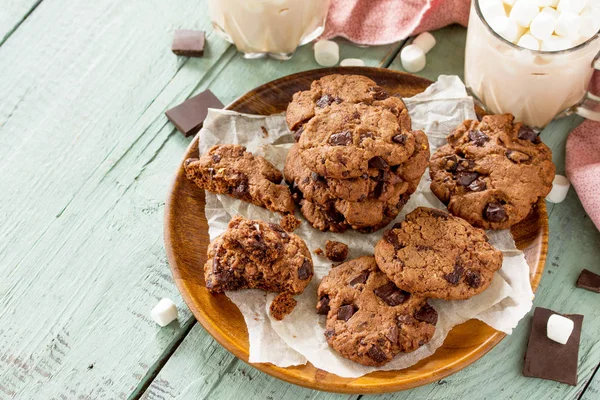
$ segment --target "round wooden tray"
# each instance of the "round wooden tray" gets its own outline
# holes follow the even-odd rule
[[[186,179],[183,169],[179,167],[166,205],[164,230],[166,251],[176,284],[188,306],[202,326],[223,346],[244,361],[248,360],[249,350],[247,329],[242,315],[234,304],[223,294],[215,295],[209,293],[204,286],[203,268],[206,258],[206,250],[209,243],[208,228],[204,213],[204,191],[199,189],[190,181]],[[470,320],[452,329],[442,346],[430,357],[407,369],[397,371],[375,372],[356,379],[342,378],[316,368],[311,364],[295,367],[282,368],[266,363],[251,365],[266,373],[294,384],[325,391],[349,393],[380,393],[408,389],[427,384],[445,377],[469,365],[484,355],[506,336],[477,320]],[[227,109],[245,113],[267,115],[283,112],[295,92],[309,88],[311,82],[325,75],[336,73],[349,74],[361,74],[370,77],[390,93],[410,97],[425,90],[432,82],[416,76],[386,69],[352,67],[313,70],[288,76],[263,85],[247,93],[229,105]],[[511,229],[518,248],[522,250],[530,267],[530,276],[532,287],[535,292],[541,278],[547,253],[548,235],[548,223],[545,203],[542,199],[526,219]],[[198,136],[189,146],[183,159],[198,156]]]

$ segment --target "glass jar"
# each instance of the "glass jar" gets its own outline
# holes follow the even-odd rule
[[[315,39],[323,32],[329,7],[331,0],[209,0],[209,5],[213,27],[238,49],[247,58],[258,58],[268,55],[274,58],[285,60],[291,58],[297,47]]]
[[[523,48],[506,40],[492,30],[482,15],[478,0],[473,0],[471,7],[467,37],[465,63],[465,83],[475,97],[483,103],[490,113],[511,113],[519,121],[536,128],[542,128],[557,116],[575,112],[590,119],[600,120],[600,98],[587,92],[594,68],[599,69],[600,33],[577,46],[563,51],[535,51]]]

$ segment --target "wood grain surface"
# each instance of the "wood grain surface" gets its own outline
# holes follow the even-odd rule
[[[164,118],[164,111],[208,87],[226,104],[256,86],[291,73],[317,68],[310,45],[302,47],[290,62],[242,59],[232,47],[213,34],[207,14],[207,0],[142,1],[8,0],[0,3],[0,266],[0,399],[112,399],[116,398],[179,399],[197,398],[224,399],[354,399],[358,396],[327,394],[291,385],[263,373],[238,360],[218,344],[194,320],[174,286],[166,261],[162,233],[164,204],[173,173],[190,141],[180,136]],[[379,398],[450,399],[455,397],[574,399],[584,391],[600,361],[600,314],[596,294],[574,289],[572,284],[583,266],[600,273],[600,235],[586,215],[573,190],[564,203],[548,206],[551,231],[548,262],[535,303],[561,312],[585,314],[580,356],[579,385],[575,387],[521,377],[520,370],[528,329],[527,320],[477,363],[437,383]],[[439,44],[427,55],[429,63],[421,75],[434,80],[439,73],[461,74],[465,30],[458,26],[434,32]],[[208,45],[203,59],[179,58],[169,52],[173,28],[206,28]],[[369,65],[402,69],[396,55],[403,44],[362,48],[339,39],[341,58],[359,57]],[[582,121],[574,117],[552,123],[542,135],[551,147],[559,170],[563,169],[565,135]],[[180,306],[180,321],[161,329],[147,315],[160,297],[170,297]]]
[[[246,324],[237,307],[224,295],[213,295],[205,289],[202,268],[206,260],[205,250],[209,242],[207,221],[204,216],[204,193],[185,177],[184,169],[178,168],[165,211],[165,246],[176,283],[189,307],[203,327],[222,345],[244,361],[248,360],[249,351]],[[376,372],[357,379],[345,379],[318,369],[309,364],[305,366],[282,368],[266,363],[252,365],[265,372],[295,384],[326,391],[352,393],[378,393],[408,389],[438,380],[474,362],[499,342],[505,335],[495,331],[480,321],[472,320],[453,328],[441,348],[432,356],[410,368],[399,371]],[[269,115],[284,112],[294,93],[308,89],[313,81],[323,76],[336,73],[366,75],[391,94],[409,98],[425,90],[432,82],[409,74],[374,68],[327,68],[298,73],[265,84],[245,94],[226,108],[236,111],[253,114]],[[533,289],[537,288],[544,266],[547,249],[548,230],[545,203],[541,200],[533,213],[511,229],[517,245],[523,251],[530,266],[530,272]],[[198,135],[186,152],[184,159],[198,156]]]

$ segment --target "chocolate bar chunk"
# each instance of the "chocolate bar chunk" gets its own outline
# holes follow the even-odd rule
[[[185,30],[175,30],[172,45],[172,52],[177,55],[191,57],[201,57],[203,56],[205,41],[205,31]]]
[[[580,274],[576,284],[577,287],[582,288],[598,293],[600,293],[600,275],[594,273],[584,268]]]
[[[215,108],[220,109],[224,107],[217,97],[208,89],[207,90],[187,100],[175,107],[165,112],[166,116],[176,127],[180,132],[187,136],[193,135],[199,131],[208,112],[208,108]]]
[[[548,309],[537,307],[534,312],[527,350],[524,363],[523,372],[524,376],[541,378],[569,384],[574,386],[577,385],[577,378],[578,356],[581,332],[583,319],[583,315],[574,314],[562,316],[571,319],[574,323],[574,329],[567,343],[562,345],[552,340],[547,337],[547,323],[550,316],[556,313]]]

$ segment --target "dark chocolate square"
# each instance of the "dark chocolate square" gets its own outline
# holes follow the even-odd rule
[[[222,109],[223,105],[220,101],[209,89],[187,100],[175,107],[166,111],[165,113],[168,119],[175,125],[177,129],[187,137],[196,133],[200,130],[202,123],[206,117],[208,112],[208,108],[213,108]]]
[[[175,30],[172,45],[172,52],[177,55],[191,57],[202,57],[203,55],[205,43],[205,31],[185,30]]]
[[[598,293],[600,293],[600,275],[594,273],[584,268],[580,274],[576,284],[577,287],[582,288]]]
[[[578,356],[583,317],[583,315],[574,314],[570,315],[561,315],[574,321],[574,329],[566,344],[563,345],[552,340],[547,337],[547,322],[550,316],[557,313],[548,309],[537,307],[534,312],[527,350],[525,357],[523,372],[524,376],[541,378],[569,384],[574,386],[577,385]]]

